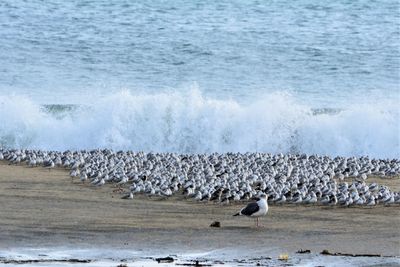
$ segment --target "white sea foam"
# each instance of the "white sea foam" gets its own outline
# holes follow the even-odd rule
[[[301,103],[288,94],[276,93],[265,95],[253,103],[245,104],[232,100],[222,100],[205,97],[199,90],[195,89],[186,93],[134,94],[126,90],[106,96],[84,106],[65,111],[61,117],[59,113],[50,112],[25,96],[0,96],[0,146],[57,150],[102,148],[127,149],[146,151],[193,153],[216,152],[242,152],[255,151],[275,153],[288,152],[351,156],[368,155],[373,157],[386,158],[400,157],[400,110],[394,101],[364,104],[355,103],[340,111],[316,113],[311,107]]]

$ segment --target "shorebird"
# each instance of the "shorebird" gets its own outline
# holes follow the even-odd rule
[[[286,198],[285,195],[282,195],[281,197],[276,200],[277,205],[278,204],[282,204],[286,202]]]
[[[349,206],[358,204],[366,206],[381,203],[388,205],[400,205],[400,194],[385,186],[375,183],[367,184],[370,175],[393,176],[400,174],[400,159],[370,159],[366,157],[339,157],[331,158],[326,156],[314,155],[279,154],[275,155],[264,153],[185,154],[181,155],[176,153],[150,153],[126,151],[98,150],[64,151],[66,152],[0,148],[0,160],[6,160],[11,164],[25,163],[30,166],[41,166],[49,169],[62,166],[70,170],[71,177],[79,177],[82,182],[90,179],[91,184],[108,183],[116,185],[129,184],[133,194],[142,193],[151,196],[156,195],[169,196],[180,193],[190,198],[200,201],[213,201],[225,204],[231,202],[247,200],[262,193],[273,196],[272,201],[276,203],[321,203],[327,205]],[[352,181],[345,181],[349,176]]]
[[[103,177],[99,182],[94,185],[97,186],[103,186],[105,183],[105,181]]]
[[[366,204],[368,206],[375,206],[375,204],[376,206],[375,197],[371,196],[368,200]]]
[[[88,178],[86,172],[85,171],[81,173],[80,178],[80,180],[83,184]]]
[[[55,165],[53,161],[51,160],[49,161],[48,161],[44,163],[44,167],[48,169],[50,171],[53,167],[54,169]]]
[[[307,198],[305,201],[306,204],[313,204],[317,203],[318,200],[316,195],[315,192],[311,192],[311,193]]]
[[[28,166],[33,167],[37,166],[36,165],[36,159],[34,158],[30,158],[29,163],[28,161]]]
[[[130,192],[129,193],[123,196],[122,199],[133,199],[133,194],[134,193]]]
[[[249,203],[246,207],[242,208],[239,212],[233,215],[234,216],[242,216],[242,215],[250,217],[255,217],[256,219],[256,225],[258,228],[259,224],[259,217],[264,216],[267,214],[268,210],[268,205],[267,201],[268,197],[266,194],[262,194],[257,202]]]

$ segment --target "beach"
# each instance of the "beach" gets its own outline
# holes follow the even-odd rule
[[[33,168],[10,165],[3,161],[0,166],[0,223],[1,227],[0,248],[3,252],[33,248],[58,248],[107,250],[111,248],[123,251],[135,251],[137,256],[155,257],[161,255],[176,255],[209,254],[209,260],[247,260],[263,257],[277,259],[283,252],[298,260],[298,250],[310,250],[312,255],[317,255],[324,250],[334,253],[361,254],[388,256],[368,259],[399,262],[400,252],[400,210],[398,206],[355,207],[348,208],[317,206],[271,205],[267,216],[261,219],[262,227],[256,228],[252,219],[232,217],[245,203],[223,205],[211,203],[198,203],[176,195],[169,198],[149,197],[142,195],[135,196],[133,200],[124,200],[111,184],[98,187],[80,183],[79,179],[72,180],[67,171],[60,168],[49,170],[41,167]],[[395,190],[399,189],[400,179],[380,179],[379,183],[388,185]],[[216,220],[221,223],[221,228],[213,228],[209,225]]]
[[[0,164],[0,266],[47,267],[51,266],[120,267],[211,266],[215,267],[266,266],[400,266],[400,60],[399,1],[238,1],[32,1],[3,0],[0,6]]]

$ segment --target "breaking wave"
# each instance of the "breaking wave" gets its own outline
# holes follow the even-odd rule
[[[232,152],[304,153],[329,155],[354,156],[367,155],[372,157],[387,158],[400,157],[400,111],[395,101],[371,104],[354,104],[340,110],[315,110],[287,94],[275,93],[263,96],[253,103],[244,104],[233,100],[222,100],[205,97],[199,90],[192,90],[187,93],[134,94],[128,91],[123,91],[106,96],[87,105],[41,105],[24,96],[0,96],[0,147],[27,148],[55,150],[106,148],[121,150],[191,153]]]

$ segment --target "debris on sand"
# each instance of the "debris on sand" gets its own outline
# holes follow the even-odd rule
[[[196,261],[195,261],[192,263],[179,263],[178,265],[178,263],[175,265],[190,266],[200,267],[213,266],[210,264],[200,263],[197,259]]]
[[[69,259],[59,259],[61,260],[55,259],[28,259],[26,260],[0,260],[0,263],[7,264],[22,264],[41,263],[88,263],[92,262],[91,260]]]
[[[215,227],[220,228],[221,227],[221,223],[218,221],[213,221],[215,222],[211,223],[210,227]]]
[[[307,249],[303,250],[304,249],[301,249],[295,253],[302,254],[307,254],[311,253],[311,250]]]
[[[357,257],[382,257],[382,255],[378,254],[360,254],[342,253],[332,253],[325,249],[320,253],[321,255],[336,256],[340,256]]]
[[[168,257],[158,258],[154,259],[159,263],[170,263],[174,262],[174,259],[173,258],[168,256]]]

